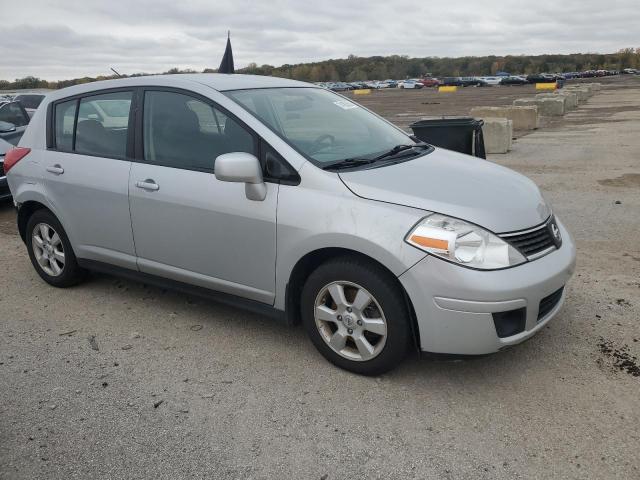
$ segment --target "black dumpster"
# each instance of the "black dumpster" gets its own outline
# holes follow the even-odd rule
[[[482,158],[486,158],[482,129],[483,121],[467,117],[457,117],[453,118],[444,118],[424,119],[409,125],[418,139],[433,145]]]

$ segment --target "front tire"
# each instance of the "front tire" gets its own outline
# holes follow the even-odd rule
[[[79,266],[65,231],[59,221],[50,211],[42,209],[35,212],[29,219],[26,230],[26,243],[30,259],[36,271],[43,280],[53,286],[63,288],[75,285],[86,278],[86,271]]]
[[[301,304],[303,324],[312,342],[325,358],[339,367],[352,372],[365,375],[378,375],[393,369],[404,359],[411,345],[411,335],[410,320],[403,293],[395,278],[381,267],[354,257],[342,257],[327,262],[318,267],[308,278],[302,292]]]

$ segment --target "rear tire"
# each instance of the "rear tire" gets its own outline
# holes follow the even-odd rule
[[[412,336],[409,317],[403,293],[395,278],[380,266],[355,257],[341,257],[329,261],[321,265],[309,276],[302,291],[301,304],[303,325],[311,341],[325,358],[340,368],[363,375],[377,375],[387,372],[400,364],[409,351]]]
[[[53,286],[61,288],[69,287],[77,284],[86,278],[86,271],[79,266],[65,231],[59,221],[50,211],[42,209],[33,213],[27,222],[26,235],[26,243],[30,259],[36,271],[43,280]]]

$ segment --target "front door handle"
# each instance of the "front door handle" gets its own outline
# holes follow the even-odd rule
[[[46,171],[58,175],[60,175],[64,173],[64,169],[62,168],[60,164],[56,164],[52,166],[46,167]]]
[[[159,185],[155,183],[156,182],[152,179],[147,179],[143,181],[137,181],[135,184],[137,188],[139,188],[150,191],[155,191],[159,190]]]

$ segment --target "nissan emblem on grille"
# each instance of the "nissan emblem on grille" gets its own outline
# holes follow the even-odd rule
[[[555,244],[556,248],[560,248],[560,247],[562,243],[562,239],[560,231],[558,227],[555,222],[555,219],[549,223],[549,228],[552,235],[554,244]]]

